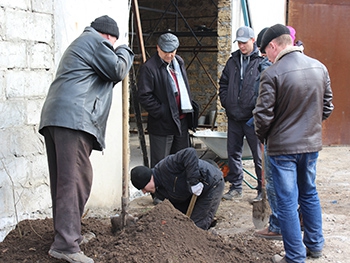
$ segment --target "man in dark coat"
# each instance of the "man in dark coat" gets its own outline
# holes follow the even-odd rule
[[[221,76],[219,83],[220,87],[219,92],[220,100],[222,105],[225,109],[228,120],[228,133],[227,146],[229,171],[225,179],[231,183],[229,191],[222,198],[229,200],[242,198],[242,183],[243,179],[242,158],[242,153],[244,138],[245,136],[248,143],[252,154],[255,167],[255,172],[258,179],[257,196],[253,201],[261,201],[261,145],[254,131],[254,127],[251,124],[253,115],[252,110],[254,109],[257,96],[256,87],[256,80],[259,74],[259,65],[263,58],[259,55],[259,51],[256,45],[254,33],[250,27],[244,26],[237,30],[236,35],[236,39],[239,49],[231,54],[231,56],[227,62]]]
[[[137,166],[131,170],[131,180],[134,186],[145,193],[159,193],[171,202],[181,212],[186,213],[190,201],[193,194],[198,196],[192,213],[191,218],[197,226],[205,230],[209,229],[212,223],[217,210],[219,206],[224,188],[224,182],[221,170],[209,162],[199,159],[194,148],[186,148],[168,156],[158,163],[155,167],[151,169],[145,166]]]
[[[193,111],[192,102],[188,80],[183,59],[176,54],[179,43],[178,37],[171,33],[166,33],[159,36],[157,47],[157,53],[150,58],[141,68],[138,80],[138,96],[141,106],[148,112],[147,129],[149,134],[150,146],[151,167],[153,167],[161,160],[168,155],[190,146],[189,133],[189,123],[192,119],[193,115]],[[165,197],[153,195],[155,205]]]

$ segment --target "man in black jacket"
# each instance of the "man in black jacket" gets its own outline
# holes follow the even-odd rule
[[[172,155],[169,155],[161,161],[152,169],[145,166],[136,166],[131,171],[131,180],[134,186],[145,193],[159,193],[171,202],[181,212],[186,213],[191,198],[193,194],[198,196],[192,213],[191,218],[198,227],[206,230],[210,227],[212,223],[220,202],[224,188],[224,182],[221,170],[208,162],[198,158],[197,153],[194,148],[186,148]]]
[[[193,110],[189,84],[183,59],[176,54],[179,43],[178,37],[171,33],[166,33],[159,36],[157,47],[157,53],[154,55],[141,67],[138,82],[138,93],[139,101],[142,106],[148,113],[147,129],[149,134],[150,145],[151,167],[153,167],[161,160],[168,155],[190,146],[189,135],[188,129],[190,128],[188,121],[192,120]],[[154,204],[158,203],[164,198],[160,196],[154,196]]]
[[[219,83],[220,86],[219,93],[221,104],[225,108],[228,119],[228,141],[227,146],[229,171],[225,179],[231,183],[229,191],[222,198],[229,200],[242,198],[242,183],[243,179],[242,158],[243,141],[245,136],[249,145],[252,154],[255,167],[255,172],[258,178],[257,197],[252,201],[257,201],[261,200],[261,145],[254,131],[254,127],[250,124],[252,116],[252,110],[254,109],[257,96],[256,87],[255,89],[256,80],[259,75],[259,65],[263,58],[259,55],[259,51],[256,46],[253,30],[249,27],[243,26],[236,31],[236,40],[240,49],[232,53],[222,73]]]
[[[50,256],[72,262],[93,263],[93,259],[86,256],[81,251],[79,245],[87,241],[81,233],[81,218],[91,190],[93,174],[89,157],[93,150],[102,150],[105,146],[105,137],[106,125],[112,101],[112,95],[114,84],[119,82],[124,78],[131,68],[134,56],[133,52],[125,45],[113,47],[119,36],[119,30],[116,22],[108,16],[102,16],[94,20],[77,39],[72,42],[63,55],[58,68],[55,79],[51,85],[42,110],[39,131],[45,138],[45,142],[49,168],[53,218],[54,222],[55,237],[49,251]]]

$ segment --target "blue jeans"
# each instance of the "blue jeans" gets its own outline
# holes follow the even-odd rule
[[[271,209],[271,214],[269,218],[269,231],[281,234],[280,224],[279,224],[277,212],[278,207],[276,197],[272,175],[269,159],[267,155],[266,148],[266,144],[264,147],[264,172],[266,184],[266,191],[268,199],[269,204]]]
[[[322,231],[322,212],[315,182],[316,174],[316,164],[318,156],[318,151],[312,153],[308,153],[287,155],[269,156],[270,165],[275,189],[278,208],[278,218],[282,233],[287,262],[305,262],[306,256],[306,251],[305,246],[312,252],[322,251],[324,243],[324,239]],[[298,212],[298,202],[303,216],[304,232],[304,236],[302,236]]]

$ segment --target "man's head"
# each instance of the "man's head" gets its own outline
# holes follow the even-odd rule
[[[114,44],[119,37],[119,29],[117,24],[115,20],[106,15],[105,15],[95,19],[92,23],[91,21],[91,27],[95,29],[97,31],[106,36],[103,36],[107,39],[109,39],[113,46]],[[113,37],[112,38],[108,37],[108,35]]]
[[[262,53],[266,53],[267,56],[270,62],[274,62],[278,54],[284,49],[288,46],[292,46],[293,45],[292,40],[289,29],[285,26],[281,24],[277,24],[267,29],[262,38],[262,42],[260,50]]]
[[[254,49],[254,45],[255,39],[254,31],[250,27],[246,26],[241,26],[236,32],[236,38],[234,42],[238,41],[238,46],[242,54],[247,55],[251,53]]]
[[[256,43],[258,48],[260,48],[262,43],[262,38],[265,32],[267,31],[268,27],[266,27],[260,31],[258,35]]]
[[[165,33],[160,36],[158,40],[157,48],[158,54],[162,59],[168,63],[170,63],[175,56],[176,54],[177,49],[179,46],[179,41],[177,37],[174,34],[170,33]]]
[[[154,193],[155,190],[154,183],[152,175],[152,170],[149,168],[145,166],[135,166],[131,171],[131,181],[135,188],[144,192],[149,192]]]

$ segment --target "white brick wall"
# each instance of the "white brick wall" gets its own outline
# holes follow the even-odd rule
[[[22,68],[27,67],[26,45],[25,43],[16,42],[8,41],[1,41],[0,44],[0,68],[12,68],[17,67]]]
[[[0,70],[0,104],[5,98],[5,92],[4,94],[5,90],[4,84],[5,82],[4,76],[5,72],[4,71]],[[0,113],[1,115],[1,110]],[[1,116],[0,118],[1,120]]]
[[[43,98],[47,93],[47,91],[51,83],[52,79],[52,73],[46,71],[28,70],[11,70],[6,75],[6,94],[8,99],[21,98],[35,98],[39,97]]]
[[[39,218],[51,216],[51,203],[47,163],[43,137],[38,132],[38,127],[42,106],[49,87],[53,79],[58,62],[65,49],[96,17],[107,14],[116,19],[122,34],[118,44],[127,43],[128,7],[128,0],[119,0],[115,1],[105,0],[98,1],[90,0],[0,0],[0,205],[0,243],[17,222],[17,217],[19,221],[28,218]],[[92,196],[89,201],[89,207],[96,207],[119,208],[121,193],[121,141],[121,83],[115,89],[114,105],[111,112],[111,122],[107,125],[113,130],[107,130],[107,142],[108,148],[103,156],[99,153],[93,153],[92,160],[95,173]],[[105,196],[101,200],[101,193]]]
[[[41,0],[32,0],[32,10],[35,12],[51,14],[53,14],[53,1]]]
[[[0,5],[5,7],[8,8],[14,8],[28,10],[30,7],[30,0],[1,0],[0,3]]]
[[[8,39],[12,40],[17,39],[37,41],[41,41],[46,43],[50,43],[53,39],[52,28],[52,15],[46,14],[27,12],[29,11],[9,10],[6,13],[6,29],[5,33]]]

